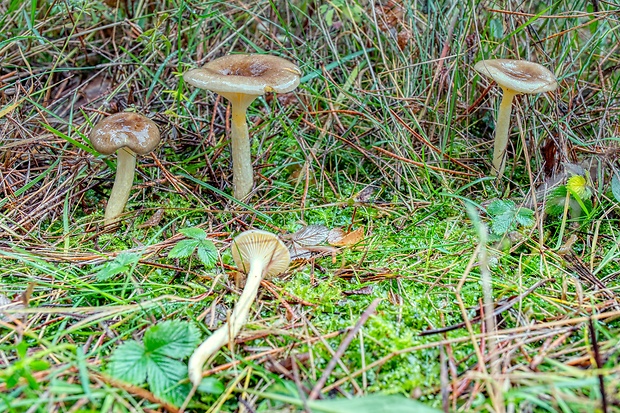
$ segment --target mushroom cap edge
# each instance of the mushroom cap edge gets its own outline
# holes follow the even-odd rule
[[[207,63],[202,67],[189,70],[183,74],[184,81],[197,88],[209,90],[218,93],[240,93],[259,96],[267,92],[287,93],[293,90],[299,85],[301,77],[301,71],[295,64],[283,58],[277,56],[256,54],[235,54],[221,57]]]
[[[252,255],[257,255],[265,260],[266,265],[265,272],[265,276],[274,276],[286,271],[290,263],[290,254],[288,249],[280,239],[274,234],[266,231],[254,229],[246,231],[236,236],[231,245],[231,250],[234,261],[238,269],[248,272]]]
[[[551,71],[540,64],[524,60],[506,59],[491,59],[479,61],[475,64],[474,69],[480,73],[490,77],[501,86],[523,94],[530,94],[541,93],[555,90],[558,86],[557,80]]]

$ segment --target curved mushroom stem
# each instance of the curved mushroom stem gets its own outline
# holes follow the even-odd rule
[[[107,226],[114,223],[121,214],[127,202],[133,182],[136,160],[136,154],[132,151],[126,148],[122,148],[117,151],[117,167],[115,180],[105,212],[104,219],[104,225]]]
[[[228,343],[233,341],[247,321],[250,308],[256,298],[265,267],[261,260],[260,262],[251,263],[245,287],[232,313],[228,322],[218,329],[197,348],[191,356],[188,363],[188,372],[190,380],[195,388],[199,385],[202,379],[202,372],[203,366],[207,359]]]
[[[503,96],[501,101],[496,124],[495,139],[493,157],[493,166],[492,173],[498,177],[498,179],[502,177],[505,166],[506,152],[508,141],[511,111],[513,98],[519,93],[503,87]]]
[[[246,114],[248,106],[254,101],[257,96],[238,93],[221,94],[230,101],[232,109],[231,132],[231,142],[233,170],[233,180],[234,196],[239,200],[243,200],[251,192],[253,185],[253,172],[248,127],[246,119]]]

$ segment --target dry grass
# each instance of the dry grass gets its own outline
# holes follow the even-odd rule
[[[619,205],[610,183],[618,173],[619,89],[618,6],[608,2],[487,3],[383,1],[279,2],[121,1],[117,8],[96,1],[5,1],[0,4],[0,247],[0,304],[9,308],[0,317],[0,363],[8,373],[21,366],[15,347],[26,342],[29,356],[49,362],[49,368],[33,373],[41,387],[30,389],[24,379],[12,390],[0,373],[1,400],[14,411],[163,411],[151,390],[121,383],[104,375],[109,353],[123,341],[140,338],[150,325],[164,319],[192,320],[203,326],[206,314],[229,309],[237,293],[226,249],[233,233],[255,226],[283,234],[307,224],[366,229],[362,245],[295,264],[286,279],[267,284],[251,327],[231,353],[225,349],[208,370],[228,387],[222,396],[203,395],[189,409],[233,410],[288,409],[245,391],[266,392],[286,380],[303,395],[324,398],[381,392],[405,394],[448,411],[619,411],[618,337]],[[271,52],[297,62],[305,75],[298,91],[254,102],[249,117],[257,179],[253,200],[245,206],[230,197],[232,180],[228,147],[229,109],[222,98],[184,86],[180,74],[215,57],[232,52]],[[156,121],[164,140],[153,154],[140,159],[133,191],[120,228],[102,231],[103,212],[116,161],[96,154],[86,136],[101,117],[123,110],[137,110]],[[560,86],[553,94],[516,99],[507,175],[501,184],[489,178],[494,112],[501,92],[472,69],[475,61],[490,57],[521,58],[543,63],[558,75]],[[592,212],[577,223],[544,216],[548,189],[563,183],[571,171],[589,172],[594,194]],[[537,224],[489,240],[488,251],[471,222],[492,223],[484,208],[497,197],[534,209]],[[182,239],[179,228],[203,227],[222,255],[215,269],[206,271],[197,259],[168,259],[167,252]],[[140,257],[121,277],[99,282],[97,270],[125,250]],[[483,307],[484,264],[490,266],[493,307]],[[364,312],[378,296],[382,301],[373,317]],[[355,337],[345,334],[360,319]],[[466,213],[469,203],[478,206],[474,215]],[[352,344],[334,351],[345,337]],[[330,375],[321,376],[331,357]]]

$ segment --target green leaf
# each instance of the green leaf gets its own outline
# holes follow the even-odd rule
[[[47,370],[50,366],[50,365],[47,361],[41,360],[32,360],[29,364],[30,369],[34,371],[42,371]]]
[[[174,320],[170,320],[156,325],[146,330],[144,337],[144,347],[149,354],[157,355],[161,355],[177,359],[181,359],[190,355],[193,351],[200,341],[200,332],[197,327],[190,323]]]
[[[199,228],[195,228],[193,227],[191,228],[186,228],[179,230],[180,233],[189,238],[197,239],[198,240],[202,240],[206,239],[207,235],[205,231]]]
[[[189,391],[183,391],[183,387],[179,386],[179,382],[187,377],[187,365],[164,355],[155,353],[150,356],[146,367],[149,387],[154,394],[176,405],[181,405]]]
[[[492,216],[496,216],[501,215],[514,210],[515,208],[515,203],[510,200],[495,200],[489,204],[487,208],[487,213]]]
[[[18,355],[20,359],[24,359],[26,357],[28,348],[29,348],[27,342],[22,340],[17,344],[16,349]]]
[[[141,385],[146,381],[147,367],[149,360],[144,348],[141,343],[131,340],[121,345],[112,353],[108,369],[111,375],[132,384]]]
[[[347,399],[338,399],[314,401],[303,401],[297,397],[293,397],[272,393],[248,391],[248,393],[257,394],[262,397],[279,401],[295,405],[300,407],[305,405],[316,413],[390,413],[394,412],[403,413],[440,413],[441,411],[427,406],[417,401],[398,395],[371,395],[357,398]]]
[[[491,229],[494,234],[498,235],[502,235],[506,233],[510,230],[513,219],[513,215],[509,213],[506,213],[495,218],[492,222]]]
[[[199,385],[197,389],[198,392],[209,394],[219,395],[223,393],[225,389],[225,387],[223,383],[217,379],[213,377],[204,377]]]
[[[123,273],[128,271],[138,262],[141,257],[140,255],[136,253],[122,252],[114,259],[96,268],[97,271],[96,276],[97,281],[104,281],[118,274]]]
[[[350,399],[322,400],[312,404],[312,411],[335,413],[390,413],[394,412],[405,413],[437,413],[441,411],[430,407],[418,402],[401,396],[393,395],[372,395],[363,397]]]
[[[524,227],[530,227],[534,225],[535,221],[534,215],[534,211],[528,208],[520,208],[517,212],[516,217],[515,217],[518,224]]]
[[[179,242],[172,248],[168,254],[168,258],[186,258],[192,255],[200,243],[200,240],[190,239],[186,239]]]
[[[492,18],[489,22],[489,31],[491,36],[496,39],[500,39],[503,37],[504,33],[503,24],[502,19],[496,18]]]
[[[620,202],[620,178],[618,173],[615,173],[612,178],[611,183],[611,187],[612,193],[616,201]]]
[[[197,251],[198,258],[199,258],[206,268],[213,268],[218,258],[218,252],[215,246],[212,241],[208,240],[201,241]]]

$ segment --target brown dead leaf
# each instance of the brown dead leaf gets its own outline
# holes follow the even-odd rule
[[[149,218],[143,223],[139,225],[138,224],[138,228],[149,228],[155,226],[157,226],[160,222],[164,215],[165,210],[162,208],[160,208]]]
[[[368,203],[371,199],[375,192],[375,187],[371,185],[369,185],[356,194],[354,198],[354,201],[360,203]]]
[[[407,29],[402,29],[397,35],[397,43],[400,50],[403,51],[405,50],[412,36],[412,32],[411,31]]]
[[[341,228],[335,228],[330,231],[328,235],[327,240],[330,245],[337,246],[348,246],[353,245],[361,241],[365,236],[363,226],[357,229],[346,234]]]

